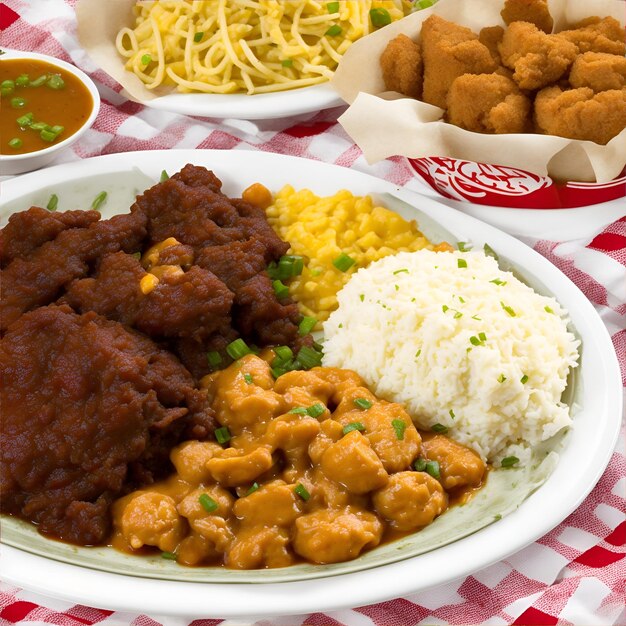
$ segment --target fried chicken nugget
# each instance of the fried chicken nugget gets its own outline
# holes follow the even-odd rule
[[[562,31],[558,34],[577,46],[579,53],[584,53],[589,51],[620,55],[624,56],[626,52],[626,35],[625,30],[615,18],[611,17],[600,18],[595,16],[584,19],[575,25],[574,29]]]
[[[563,91],[559,86],[551,86],[539,92],[535,100],[535,121],[541,132],[573,139],[588,140],[604,145],[626,128],[626,89],[605,91],[595,94],[592,89],[586,87]]]
[[[404,34],[400,34],[390,41],[380,57],[380,63],[386,88],[391,91],[395,91],[412,98],[419,99],[422,93],[422,56],[418,44]]]
[[[520,88],[530,90],[539,89],[557,81],[567,72],[576,57],[577,51],[576,46],[559,35],[548,35],[541,31],[533,24],[526,22],[514,22],[506,28],[502,41],[499,45],[499,51],[505,66],[514,70],[513,78]]]
[[[484,133],[520,133],[528,130],[531,101],[521,93],[514,81],[497,74],[485,74],[475,75],[467,74],[455,79],[447,95],[448,111],[448,121],[467,130]]]
[[[501,60],[498,48],[504,34],[504,29],[500,26],[483,27],[479,33],[479,41],[487,47],[497,65],[501,65]]]
[[[570,73],[569,82],[574,88],[589,87],[595,92],[626,88],[626,57],[606,53],[586,52],[576,58]]]
[[[533,24],[539,29],[548,34],[552,32],[553,24],[552,16],[550,15],[546,0],[506,0],[503,8],[501,14],[503,21],[508,25],[516,21],[525,21]]]
[[[445,109],[447,93],[453,81],[458,77],[464,74],[475,74],[490,73],[496,70],[497,66],[492,57],[487,47],[480,42],[477,35],[467,28],[448,21],[436,15],[431,15],[422,25],[421,35],[424,70],[423,101]]]

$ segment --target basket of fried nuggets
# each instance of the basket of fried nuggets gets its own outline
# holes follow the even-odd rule
[[[591,166],[581,177],[577,175],[581,168],[572,163],[570,168],[561,160],[558,177],[563,179],[608,182],[618,175],[626,163],[626,150],[620,134],[626,127],[626,45],[624,28],[615,17],[590,16],[569,24],[562,9],[556,29],[547,0],[508,0],[498,6],[502,24],[475,28],[479,18],[466,19],[473,29],[444,18],[456,10],[441,0],[422,23],[406,27],[398,34],[376,33],[380,41],[358,51],[365,63],[377,53],[380,77],[358,82],[358,77],[344,88],[342,84],[348,71],[352,70],[350,57],[342,74],[341,65],[333,83],[350,103],[359,98],[358,92],[380,96],[393,106],[386,109],[395,121],[399,118],[400,107],[393,101],[399,94],[439,108],[437,115],[422,105],[416,118],[421,122],[444,122],[481,135],[529,134],[518,143],[523,159],[516,163],[511,141],[482,139],[418,128],[405,120],[386,123],[385,129],[400,136],[397,126],[404,126],[404,140],[395,154],[411,157],[441,156],[459,158],[522,168],[539,175],[554,175],[549,166],[551,159],[570,143],[556,137],[597,144],[570,154],[587,156]],[[366,132],[365,118],[355,119],[354,106],[339,120],[369,157],[374,154],[380,159],[387,146],[384,139],[374,146],[372,130]],[[410,136],[409,128],[419,130],[423,137],[419,155],[414,147],[421,139]],[[467,18],[471,11],[470,3],[466,0],[458,10]],[[430,137],[437,152],[428,153],[424,137]],[[376,107],[378,117],[385,108],[382,103]],[[568,4],[567,0],[553,2],[550,6]],[[554,136],[533,139],[533,134]],[[361,143],[359,133],[371,141]],[[373,103],[359,103],[361,110]],[[533,162],[534,145],[539,148]],[[492,160],[504,155],[507,160]]]
[[[466,130],[487,133],[509,133],[536,132],[605,144],[626,128],[626,66],[624,30],[613,17],[590,17],[568,30],[552,35],[553,22],[545,0],[506,0],[501,14],[506,26],[486,26],[478,34],[433,14],[423,23],[420,43],[402,34],[390,41],[379,59],[386,88],[446,109],[446,120]]]

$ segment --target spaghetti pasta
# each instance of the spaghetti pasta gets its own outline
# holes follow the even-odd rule
[[[125,68],[137,75],[149,90],[164,86],[174,87],[178,92],[237,93],[255,94],[287,90],[321,83],[330,79],[341,57],[352,43],[374,29],[370,13],[372,9],[381,11],[393,21],[401,18],[410,11],[413,3],[408,0],[342,0],[338,2],[303,0],[151,0],[137,2],[135,9],[135,26],[120,29],[116,39],[116,49],[126,59]]]

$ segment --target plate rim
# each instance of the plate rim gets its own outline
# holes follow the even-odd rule
[[[551,504],[541,487],[510,515],[470,536],[417,557],[363,571],[307,581],[257,584],[243,583],[197,583],[133,578],[53,561],[4,545],[0,571],[5,580],[49,596],[115,610],[136,610],[168,615],[237,617],[261,614],[290,614],[332,610],[369,604],[418,591],[468,575],[516,552],[551,530],[577,508],[599,480],[613,453],[621,424],[622,388],[618,362],[608,332],[592,305],[574,284],[546,259],[514,237],[429,197],[401,189],[391,183],[349,168],[343,168],[347,187],[355,180],[368,184],[372,193],[390,192],[444,223],[452,222],[455,227],[484,232],[480,237],[501,239],[509,255],[527,257],[523,267],[538,265],[549,282],[558,281],[558,290],[581,306],[575,315],[585,322],[584,331],[593,333],[603,377],[606,381],[606,393],[598,401],[602,408],[604,438],[589,473],[585,474],[584,488],[568,494],[565,507],[546,507],[544,520],[529,530],[529,509]],[[315,187],[315,170],[341,181],[339,166],[290,156],[247,150],[228,151],[210,150],[159,150],[108,155],[60,165],[9,180],[3,183],[3,204],[35,189],[63,180],[75,180],[85,175],[132,168],[138,162],[143,170],[150,168],[160,171],[168,161],[193,162],[214,168],[221,177],[221,166],[229,173],[254,170],[254,164],[265,161],[287,181],[292,170],[309,167],[310,187]],[[450,575],[448,568],[429,569],[429,580],[420,580],[414,574],[438,561],[458,563]],[[496,546],[490,553],[476,554],[475,543]],[[511,529],[524,525],[525,532],[511,543]],[[563,463],[559,463],[547,483],[563,471]]]

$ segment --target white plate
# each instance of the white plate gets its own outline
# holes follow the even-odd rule
[[[280,118],[308,113],[343,105],[343,101],[328,83],[273,93],[251,95],[239,94],[205,94],[193,93],[187,94],[173,93],[150,100],[142,101],[145,106],[179,114],[204,117],[244,119],[251,120]]]
[[[391,192],[414,206],[462,240],[481,245],[486,242],[502,254],[524,280],[543,292],[553,294],[570,313],[572,321],[582,340],[580,411],[575,415],[571,435],[554,473],[516,511],[472,535],[422,555],[369,570],[314,580],[270,584],[192,583],[124,576],[61,563],[4,545],[0,571],[3,580],[49,596],[109,609],[170,615],[228,617],[264,614],[297,614],[370,604],[414,592],[470,574],[523,548],[556,526],[580,504],[601,476],[613,452],[621,421],[621,380],[616,356],[606,329],[588,300],[558,269],[518,240],[436,201],[402,190],[387,182],[348,169],[287,156],[247,151],[183,150],[116,154],[59,166],[11,180],[3,185],[3,213],[47,202],[52,189],[59,190],[59,203],[62,208],[88,205],[105,184],[115,182],[104,214],[128,208],[135,189],[144,187],[145,179],[136,168],[155,181],[164,168],[172,174],[188,162],[212,168],[223,181],[226,194],[237,195],[252,182],[260,181],[275,191],[286,183],[327,194],[346,188],[357,194]]]

